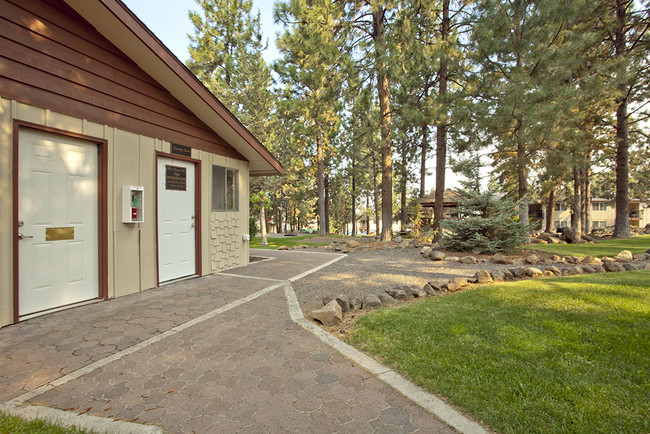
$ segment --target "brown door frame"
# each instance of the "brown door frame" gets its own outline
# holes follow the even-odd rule
[[[195,257],[195,273],[198,277],[202,275],[202,237],[201,200],[201,160],[196,159],[179,155],[156,151],[155,168],[155,217],[156,221],[155,225],[156,229],[156,277],[157,285],[160,286],[159,269],[159,263],[158,204],[158,181],[159,177],[158,168],[158,163],[160,158],[174,159],[195,164]]]
[[[33,130],[82,140],[97,146],[98,152],[98,165],[97,169],[98,185],[98,273],[99,277],[98,288],[98,298],[108,300],[108,183],[108,140],[24,121],[14,120],[13,125],[13,228],[13,317],[14,323],[19,323],[19,254],[18,243],[19,199],[18,195],[19,185],[19,153],[20,149],[19,138],[19,130]]]

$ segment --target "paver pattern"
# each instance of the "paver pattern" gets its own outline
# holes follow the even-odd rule
[[[433,432],[450,433],[454,431],[412,402],[350,361],[290,320],[283,289],[278,289],[202,322],[34,398],[29,404],[44,405],[64,410],[163,426],[166,432],[310,432],[319,433],[344,432]],[[2,377],[2,401],[13,397],[84,365],[270,285],[271,281],[217,275],[186,281],[133,296],[55,314],[0,330]],[[328,261],[332,256],[289,252],[272,252],[275,259],[228,272],[275,279],[287,279]]]

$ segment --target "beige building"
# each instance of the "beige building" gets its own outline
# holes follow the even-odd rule
[[[609,227],[615,224],[616,211],[614,201],[600,198],[592,198],[591,203],[591,216],[592,228]],[[630,206],[629,219],[631,228],[643,228],[650,223],[650,210],[647,203],[637,200],[630,200]],[[555,207],[553,229],[571,227],[571,208],[563,203],[558,202]],[[541,204],[531,205],[535,210],[539,210],[537,216],[540,221],[544,223],[546,215],[546,205]]]
[[[0,14],[4,20],[0,56],[0,326],[65,308],[139,292],[181,278],[199,276],[248,264],[248,177],[282,174],[281,165],[259,142],[119,0],[0,0]]]

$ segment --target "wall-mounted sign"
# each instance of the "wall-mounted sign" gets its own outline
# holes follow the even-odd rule
[[[166,190],[186,191],[187,187],[187,175],[185,167],[180,167],[176,166],[166,165],[166,173],[165,184]]]
[[[178,144],[175,143],[171,143],[171,153],[176,155],[180,155],[186,157],[191,157],[191,147]]]
[[[54,227],[50,228],[46,228],[46,241],[70,240],[74,240],[74,227]]]

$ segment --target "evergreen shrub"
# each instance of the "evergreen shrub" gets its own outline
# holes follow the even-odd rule
[[[461,191],[461,195],[464,199],[459,203],[458,212],[459,218],[443,220],[442,227],[446,230],[441,241],[445,249],[453,251],[466,251],[479,250],[483,253],[511,253],[521,246],[527,233],[527,228],[521,228],[518,219],[518,211],[516,203],[509,199],[496,196],[493,191],[478,192]]]

